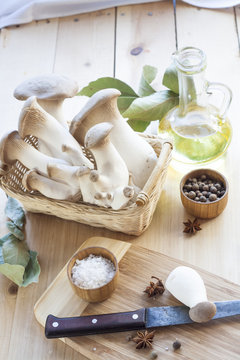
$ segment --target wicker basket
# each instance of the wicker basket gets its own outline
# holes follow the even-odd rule
[[[81,202],[75,203],[68,201],[59,201],[47,198],[36,192],[29,193],[23,186],[21,181],[24,174],[28,169],[24,167],[18,160],[15,164],[7,173],[0,175],[0,186],[8,195],[19,200],[27,211],[52,215],[65,219],[75,221],[97,227],[103,227],[114,231],[118,231],[132,235],[139,235],[146,230],[150,223],[162,190],[171,156],[172,146],[169,142],[163,142],[159,137],[140,134],[152,146],[158,157],[158,160],[154,169],[143,189],[138,195],[136,202],[126,208],[118,210],[109,209]],[[37,138],[30,137],[26,141],[37,148]]]

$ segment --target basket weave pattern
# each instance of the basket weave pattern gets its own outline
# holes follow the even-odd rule
[[[102,227],[132,235],[139,235],[148,227],[150,223],[162,190],[171,156],[172,147],[170,143],[162,141],[159,137],[139,134],[152,146],[158,157],[158,160],[154,169],[143,189],[138,195],[136,202],[123,209],[115,210],[81,202],[60,201],[48,198],[36,192],[30,192],[25,189],[22,184],[22,180],[23,176],[28,169],[18,161],[13,165],[9,171],[0,177],[0,186],[8,195],[19,200],[27,211],[52,215],[65,219],[75,221],[97,227]],[[38,146],[38,141],[34,136],[29,136],[25,141],[37,148]],[[91,154],[86,153],[87,155],[92,162]]]

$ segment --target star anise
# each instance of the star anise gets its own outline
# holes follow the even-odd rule
[[[202,230],[201,226],[200,228],[200,223],[199,223],[197,218],[195,218],[193,222],[192,222],[189,218],[187,222],[183,222],[184,226],[185,224],[185,229],[182,231],[185,233],[191,233],[195,234],[198,231]]]
[[[143,291],[148,294],[148,297],[151,297],[158,294],[163,294],[163,293],[165,290],[162,280],[154,276],[150,277],[153,278],[157,279],[157,282],[155,283],[151,281],[150,280],[150,285]]]
[[[155,332],[156,331],[148,332],[147,330],[144,332],[137,332],[137,336],[132,339],[135,343],[137,343],[136,349],[146,348],[147,347],[152,348],[152,344]]]

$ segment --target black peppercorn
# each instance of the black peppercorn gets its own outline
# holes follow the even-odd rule
[[[216,194],[217,192],[217,188],[215,186],[211,186],[210,189],[211,193],[212,193]]]
[[[196,183],[194,183],[192,187],[192,190],[195,191],[199,190],[199,185]]]
[[[196,195],[197,194],[193,191],[191,191],[188,193],[188,197],[191,199],[195,199]]]
[[[198,202],[210,202],[215,201],[220,198],[225,194],[225,189],[223,183],[219,181],[213,179],[208,176],[209,175],[202,174],[201,176],[187,179],[186,182],[183,187],[183,191],[185,195],[186,196],[192,200]],[[211,195],[215,195],[216,196],[211,196]]]
[[[173,342],[173,346],[172,344],[174,350],[178,350],[181,346],[181,342],[178,340],[177,340]]]
[[[209,196],[209,200],[212,201],[216,201],[217,199],[217,195],[216,194],[212,194]]]
[[[158,353],[156,351],[152,351],[150,355],[150,360],[154,360],[155,359],[158,357]]]

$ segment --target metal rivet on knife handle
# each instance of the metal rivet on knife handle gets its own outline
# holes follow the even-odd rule
[[[138,319],[138,314],[133,314],[132,317],[134,320]]]

